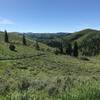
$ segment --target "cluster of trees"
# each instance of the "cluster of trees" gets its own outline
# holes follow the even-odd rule
[[[67,48],[66,46],[65,54],[64,51],[63,43],[60,43],[59,48],[58,46],[58,50],[57,48],[55,52],[57,55],[58,53],[70,55],[71,56],[78,57],[79,53],[79,49],[77,41],[76,43],[75,41],[73,47],[71,43],[67,43]]]
[[[100,52],[100,36],[95,36],[93,37],[92,37],[86,40],[81,43],[80,48],[81,48],[80,51],[82,55],[90,56],[94,56],[99,54]]]
[[[12,42],[11,44],[9,40],[9,37],[7,31],[5,29],[5,31],[4,34],[5,32],[4,41],[6,43],[10,43],[10,45],[9,44],[9,49],[13,51],[15,51],[16,48],[14,44]],[[24,32],[22,39],[22,44],[25,46],[27,46],[27,41],[25,35],[25,34]],[[37,41],[36,40],[35,48],[38,50],[40,50],[40,47]]]
[[[4,40],[6,43],[10,43],[8,34],[6,30],[5,30],[4,34],[5,32]],[[22,41],[23,45],[27,45],[26,40],[25,34],[23,34],[23,38]]]

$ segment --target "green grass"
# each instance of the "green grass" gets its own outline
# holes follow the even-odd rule
[[[94,99],[89,99],[92,98],[99,98],[95,96],[100,94],[99,85],[100,74],[99,70],[100,70],[99,64],[99,60],[92,58],[89,62],[83,61],[82,60],[70,57],[58,55],[58,56],[49,53],[43,55],[34,57],[30,59],[31,58],[24,59],[22,60],[8,61],[8,63],[5,68],[1,69],[2,71],[3,76],[1,77],[3,78],[7,81],[8,81],[7,85],[9,86],[11,90],[8,91],[11,91],[7,93],[6,96],[8,95],[10,99],[13,95],[15,99],[17,95],[19,99],[20,98],[24,96],[24,94],[27,95],[27,98],[35,98],[40,98],[38,99],[39,100],[43,100],[41,98],[44,98],[44,100],[50,100],[60,98],[60,100],[94,100]],[[28,88],[28,90],[23,90],[22,93],[18,85],[18,88],[17,86],[18,84],[22,84],[22,80],[28,80],[28,81],[30,84]],[[5,62],[2,61],[2,66]],[[10,86],[10,81],[13,84],[11,85]],[[16,95],[12,94],[14,93],[18,93]],[[99,100],[100,99],[96,99],[95,100]],[[61,80],[61,82],[58,81]],[[48,92],[51,91],[50,93]]]
[[[100,96],[100,60],[100,56],[93,57],[89,58],[89,61],[86,61],[79,58],[76,58],[65,55],[56,55],[53,53],[53,49],[41,43],[39,43],[41,50],[37,51],[34,46],[35,42],[28,39],[32,45],[24,46],[21,43],[20,36],[21,38],[21,36],[13,34],[14,39],[20,43],[15,43],[16,48],[17,52],[11,51],[9,49],[9,44],[4,43],[3,40],[0,40],[0,58],[5,59],[7,60],[0,60],[0,100],[99,100]],[[12,58],[17,58],[13,60]],[[21,59],[16,59],[18,58],[23,58]],[[12,59],[7,59],[7,58],[11,58]]]

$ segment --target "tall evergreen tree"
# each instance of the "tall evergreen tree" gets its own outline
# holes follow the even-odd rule
[[[78,57],[79,52],[78,51],[78,43],[76,41],[74,44],[73,52],[73,56]]]
[[[6,30],[5,30],[4,34],[5,32],[5,38],[4,40],[7,44],[9,41],[8,34]]]
[[[40,50],[40,47],[37,40],[35,46],[36,50]]]
[[[59,46],[60,53],[63,54],[63,43],[61,42]]]
[[[72,54],[72,47],[71,43],[68,43],[68,45],[66,49],[66,54],[71,56]]]
[[[27,45],[26,41],[25,32],[23,35],[23,45]]]

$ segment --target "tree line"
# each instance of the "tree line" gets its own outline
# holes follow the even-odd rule
[[[60,42],[58,47],[56,49],[55,54],[60,54],[58,53],[62,54],[66,54],[70,56],[78,57],[79,55],[79,49],[77,41],[75,41],[73,45],[73,47],[71,43],[67,43],[66,49],[64,53],[64,47],[62,42]]]

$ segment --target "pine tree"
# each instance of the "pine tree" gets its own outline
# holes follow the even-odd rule
[[[73,52],[73,56],[78,57],[78,53],[79,55],[78,50],[78,43],[76,41],[74,44]]]
[[[35,46],[36,50],[40,50],[40,47],[37,41],[36,42]]]
[[[72,53],[72,47],[71,43],[69,43],[67,49],[66,50],[66,54],[70,55],[71,57]]]
[[[25,32],[23,35],[23,45],[27,45],[26,42]]]
[[[64,43],[60,42],[59,49],[61,54],[63,54],[63,44]]]
[[[7,44],[9,42],[8,35],[7,31],[5,30],[4,34],[5,32],[5,40],[4,40]]]

